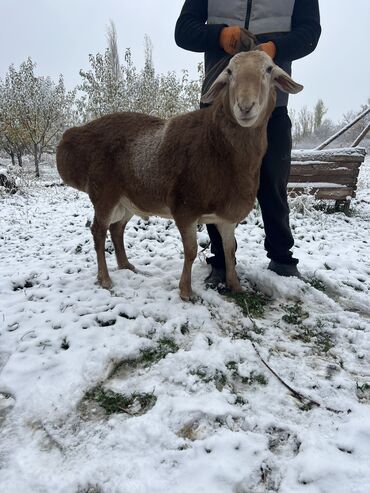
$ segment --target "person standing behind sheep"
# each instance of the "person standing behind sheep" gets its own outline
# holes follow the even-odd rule
[[[243,46],[243,39],[250,39],[250,33],[254,35],[257,48],[263,50],[285,71],[291,74],[291,62],[308,55],[316,48],[321,32],[318,0],[186,0],[176,24],[175,33],[175,40],[178,46],[194,52],[205,52],[205,82],[202,93],[224,68],[230,58],[238,52],[253,48],[253,46]],[[300,276],[297,266],[299,260],[294,258],[291,250],[294,244],[289,222],[289,209],[287,197],[287,185],[290,173],[292,140],[291,135],[291,122],[287,112],[288,95],[278,90],[276,107],[268,123],[268,149],[261,167],[259,192],[257,196],[261,209],[265,232],[265,249],[270,260],[268,269],[282,276]],[[211,252],[215,255],[207,259],[213,270],[205,281],[214,285],[225,281],[225,260],[221,237],[215,224],[208,224],[207,228],[211,241]]]

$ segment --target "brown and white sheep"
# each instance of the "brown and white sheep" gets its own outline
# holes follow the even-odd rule
[[[259,183],[260,164],[267,148],[267,123],[275,105],[275,86],[289,93],[298,93],[303,87],[296,83],[262,51],[236,54],[202,99],[203,103],[213,103],[209,107],[165,120],[144,114],[126,112],[107,115],[80,127],[72,128],[65,132],[57,150],[57,165],[59,173],[65,183],[88,194],[95,210],[94,222],[91,228],[97,254],[99,284],[106,289],[112,286],[105,258],[105,242],[107,230],[110,230],[119,269],[134,269],[126,255],[123,240],[124,228],[133,215],[147,216],[154,215],[174,219],[181,235],[184,247],[184,264],[179,286],[181,299],[188,300],[191,295],[191,268],[197,253],[196,231],[198,223],[215,223],[222,237],[226,262],[226,283],[235,293],[242,290],[235,269],[235,254],[234,231],[236,224],[246,217],[254,205]]]

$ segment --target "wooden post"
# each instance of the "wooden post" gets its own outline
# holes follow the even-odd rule
[[[317,147],[316,146],[315,150],[321,150],[334,140],[341,135],[359,121],[370,112],[370,107],[368,107],[359,115],[351,122],[335,134],[321,144]]]
[[[355,147],[359,145],[359,144],[367,134],[369,132],[370,128],[370,122],[367,126],[360,134],[356,139],[351,146],[351,147]]]

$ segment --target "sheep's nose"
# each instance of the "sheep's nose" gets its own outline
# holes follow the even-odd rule
[[[238,103],[239,108],[242,114],[248,115],[254,107],[255,106],[255,102],[251,102],[253,103],[246,104],[242,104]]]

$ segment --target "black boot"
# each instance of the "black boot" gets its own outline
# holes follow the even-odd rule
[[[210,287],[216,288],[220,284],[225,284],[226,280],[226,273],[225,260],[222,242],[222,239],[218,231],[216,226],[213,224],[207,224],[207,228],[208,232],[211,242],[211,252],[213,256],[206,259],[207,263],[211,266],[211,271],[209,275],[205,278],[205,284]]]
[[[210,287],[215,288],[220,284],[225,284],[226,282],[226,272],[225,268],[221,267],[216,267],[212,265],[212,269],[210,273],[205,279],[205,284]]]
[[[273,260],[271,260],[268,266],[268,270],[270,270],[274,272],[280,276],[289,277],[293,277],[302,278],[302,277],[298,269],[296,264],[285,264],[277,262]]]

